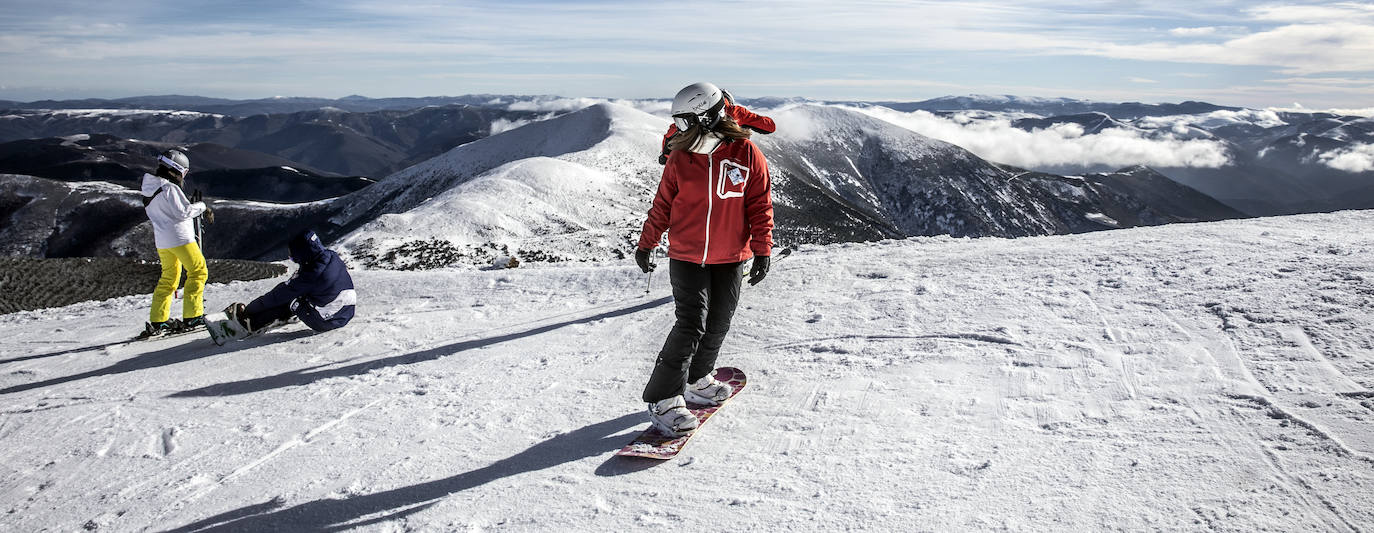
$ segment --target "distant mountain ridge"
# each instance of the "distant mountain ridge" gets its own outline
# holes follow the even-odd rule
[[[143,175],[153,170],[156,156],[167,149],[178,148],[186,152],[193,162],[193,172],[186,186],[188,190],[200,190],[212,197],[287,203],[316,201],[343,195],[370,185],[372,180],[361,177],[347,177],[315,169],[280,157],[208,143],[188,145],[131,140],[101,134],[89,135],[84,134],[65,137],[23,140],[0,143],[0,173],[22,174],[62,181],[106,181],[138,190]]]
[[[112,99],[45,100],[30,102],[0,101],[0,109],[31,110],[117,109],[122,110],[178,110],[241,117],[263,114],[286,114],[332,107],[340,110],[358,113],[381,111],[405,111],[432,106],[452,106],[456,105],[481,106],[495,100],[518,98],[510,95],[474,94],[475,95],[422,97],[370,98],[354,95],[336,99],[305,97],[285,97],[241,100],[179,95],[142,96]]]
[[[1030,113],[1043,116],[1078,115],[1090,113],[1104,113],[1118,119],[1156,116],[1187,115],[1209,113],[1217,111],[1237,111],[1244,108],[1223,106],[1197,101],[1186,101],[1179,103],[1148,104],[1137,102],[1113,103],[1064,98],[1044,98],[1022,97],[1008,95],[1000,96],[971,95],[967,96],[948,96],[915,102],[873,102],[875,104],[906,112],[920,110],[936,112],[941,111],[975,110]]]
[[[0,118],[0,143],[24,139],[63,137],[76,134],[106,134],[128,139],[179,144],[209,143],[268,154],[294,161],[299,165],[342,175],[381,177],[460,145],[487,136],[497,122],[514,123],[536,119],[540,113],[461,105],[422,107],[403,111],[391,110],[353,112],[334,109],[315,109],[282,114],[236,117],[193,111],[112,111],[73,110],[36,112],[12,111]]]

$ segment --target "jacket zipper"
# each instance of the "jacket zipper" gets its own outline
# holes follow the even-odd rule
[[[707,266],[707,258],[709,254],[710,234],[710,225],[713,206],[713,186],[711,176],[714,166],[713,159],[714,149],[708,154],[707,183],[708,211],[706,219],[705,229],[706,233],[701,267]]]

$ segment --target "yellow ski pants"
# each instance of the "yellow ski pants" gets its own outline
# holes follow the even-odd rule
[[[161,276],[154,292],[150,318],[151,322],[163,322],[168,320],[170,316],[171,300],[180,280],[182,267],[187,271],[187,277],[183,299],[183,319],[204,315],[203,300],[203,290],[208,277],[207,264],[197,243],[193,242],[182,246],[166,249],[158,249],[161,266]]]

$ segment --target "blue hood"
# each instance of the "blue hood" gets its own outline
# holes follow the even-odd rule
[[[289,257],[292,261],[302,265],[316,263],[324,259],[326,249],[316,234],[311,230],[306,230],[305,232],[295,237],[288,243]]]

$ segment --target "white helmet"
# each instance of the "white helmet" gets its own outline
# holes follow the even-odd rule
[[[671,114],[675,123],[680,131],[685,131],[694,124],[702,124],[708,129],[714,127],[720,120],[722,116],[721,112],[725,103],[724,92],[712,83],[700,82],[688,86],[679,91],[675,96],[671,110]]]
[[[159,155],[158,160],[159,164],[177,172],[180,175],[184,177],[189,170],[189,158],[182,152],[175,149],[170,149]]]

